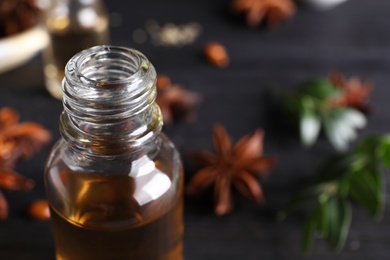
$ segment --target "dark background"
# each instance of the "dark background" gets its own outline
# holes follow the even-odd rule
[[[121,25],[111,28],[112,44],[137,48],[150,59],[158,72],[168,74],[173,81],[201,94],[204,100],[198,110],[198,120],[194,123],[182,123],[165,127],[165,131],[177,145],[184,157],[187,181],[196,170],[185,155],[188,150],[211,149],[212,126],[217,122],[223,123],[234,140],[259,128],[265,129],[265,153],[278,157],[278,163],[267,179],[262,181],[267,202],[263,207],[238,198],[233,213],[224,217],[214,217],[211,197],[201,200],[186,200],[185,213],[185,259],[389,259],[390,245],[390,213],[386,210],[382,222],[375,222],[361,209],[354,207],[351,230],[345,248],[337,255],[328,250],[325,241],[318,239],[311,255],[305,257],[300,250],[300,237],[304,213],[298,212],[282,222],[276,220],[275,215],[284,205],[297,184],[313,175],[320,164],[336,152],[323,138],[314,148],[308,150],[301,148],[296,131],[286,126],[286,120],[278,111],[279,103],[270,99],[267,93],[277,90],[284,92],[289,91],[300,82],[313,77],[325,77],[331,70],[337,70],[348,76],[358,75],[361,79],[373,81],[375,87],[370,101],[374,109],[366,128],[358,134],[360,138],[372,133],[386,133],[390,122],[389,84],[390,80],[390,0],[351,0],[328,11],[319,11],[300,5],[295,17],[279,27],[270,29],[264,27],[248,28],[242,20],[232,15],[229,9],[230,1],[225,0],[215,1],[129,1],[109,0],[106,4],[110,12],[122,17]],[[36,180],[36,185],[32,192],[4,192],[10,204],[10,215],[8,219],[0,222],[0,259],[54,259],[54,251],[49,222],[38,222],[27,217],[25,211],[28,205],[37,198],[44,198],[43,175],[44,163],[52,144],[58,137],[58,120],[63,104],[48,95],[44,87],[41,59],[39,55],[23,66],[0,75],[0,106],[10,106],[21,112],[21,121],[36,121],[49,128],[53,135],[53,142],[31,160],[19,163],[16,170]],[[148,19],[154,19],[162,25],[168,22],[182,24],[195,21],[202,25],[204,31],[195,42],[182,48],[153,46],[150,41],[140,44],[133,42],[132,35],[135,29],[142,28]],[[202,55],[203,45],[209,41],[218,41],[225,45],[230,55],[231,63],[229,67],[222,69],[214,67],[205,61]]]

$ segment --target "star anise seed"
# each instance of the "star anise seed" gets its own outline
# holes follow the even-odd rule
[[[34,26],[38,23],[39,15],[39,10],[35,1],[33,0],[0,0],[0,38],[6,36],[13,35],[17,33],[21,32]]]
[[[33,201],[28,208],[27,212],[28,214],[31,218],[43,221],[51,219],[50,218],[50,212],[48,202],[45,200],[41,199],[39,200]]]
[[[204,50],[204,54],[207,60],[212,64],[218,67],[222,68],[228,66],[229,62],[229,57],[226,48],[221,44],[217,42],[210,42],[205,45]]]
[[[330,100],[330,104],[334,106],[343,106],[352,107],[357,109],[364,113],[368,113],[370,110],[367,103],[373,88],[372,84],[368,82],[361,82],[358,78],[354,77],[346,79],[341,74],[336,72],[331,72],[328,78],[331,83],[342,91],[342,95],[340,97],[334,98]]]
[[[13,109],[5,107],[5,108],[0,109],[0,189],[13,190],[21,190],[28,191],[32,189],[34,185],[34,181],[21,175],[13,170],[16,163],[19,159],[28,159],[46,144],[51,138],[50,133],[40,125],[32,122],[18,123],[19,119],[19,114]],[[0,190],[0,219],[6,218],[8,214],[8,204]]]
[[[8,216],[8,204],[2,192],[0,192],[0,220],[3,220],[7,218]]]
[[[159,106],[163,117],[164,123],[169,124],[179,120],[194,121],[196,120],[196,116],[195,109],[199,104],[201,100],[201,96],[197,93],[184,89],[180,85],[176,84],[172,84],[170,78],[165,75],[162,74],[158,75],[156,84],[158,93],[156,100],[156,102]]]
[[[232,8],[235,13],[243,13],[245,16],[247,25],[253,27],[259,25],[264,19],[270,27],[276,27],[284,21],[292,17],[295,13],[296,6],[292,0],[233,0]]]
[[[277,160],[273,157],[267,157],[263,156],[263,143],[264,131],[259,129],[253,133],[255,134],[243,136],[234,146],[231,139],[222,125],[218,124],[214,126],[213,141],[214,153],[206,151],[197,152],[193,154],[193,159],[206,167],[199,170],[190,181],[186,188],[186,193],[191,196],[196,196],[210,188],[214,188],[215,210],[215,214],[220,216],[229,213],[233,208],[233,197],[232,190],[234,189],[244,197],[259,203],[264,202],[264,197],[262,188],[258,181],[258,177],[264,177],[275,164]]]
[[[0,169],[0,188],[6,189],[9,190],[22,190],[27,191],[31,190],[34,186],[34,181],[23,176],[16,172]]]

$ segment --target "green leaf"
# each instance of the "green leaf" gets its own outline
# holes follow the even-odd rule
[[[341,95],[341,91],[333,86],[328,80],[319,79],[316,79],[305,82],[303,85],[302,83],[299,93],[303,95],[307,95],[323,101],[324,101],[331,97],[335,97],[339,95]]]
[[[385,186],[384,182],[383,175],[379,170],[374,170],[370,172],[375,182],[375,188],[376,194],[375,192],[377,203],[377,208],[374,217],[376,220],[380,220],[382,218],[384,210],[385,204]]]
[[[339,155],[329,159],[326,162],[321,168],[319,171],[318,176],[318,181],[321,182],[325,183],[330,182],[337,181],[342,178],[343,178],[348,174],[348,170],[350,166],[354,161],[354,156],[348,155],[342,154],[344,155]]]
[[[342,198],[346,198],[348,196],[349,192],[350,182],[349,178],[344,178],[339,181],[338,190],[338,195]]]
[[[344,247],[349,230],[352,216],[351,206],[348,200],[342,199],[338,197],[332,197],[328,200],[329,220],[329,231],[328,242],[332,248],[338,251]]]
[[[354,172],[351,176],[350,182],[349,193],[350,197],[358,203],[368,211],[372,216],[376,218],[380,218],[383,210],[383,186],[381,178],[376,175],[381,174],[373,168],[372,171],[360,171]]]
[[[356,150],[358,154],[365,155],[371,155],[375,157],[376,157],[378,150],[378,148],[382,142],[383,136],[373,135],[368,137],[367,137],[360,142]]]
[[[351,224],[352,218],[352,209],[349,201],[345,199],[341,199],[339,200],[339,204],[341,215],[341,219],[339,237],[339,242],[336,249],[341,250],[344,246],[347,239]]]
[[[323,185],[322,183],[320,184],[310,185],[310,186],[300,189],[299,192],[295,193],[290,200],[284,210],[278,213],[278,219],[283,219],[289,214],[293,211],[295,210],[305,202],[310,199],[313,199],[319,196],[323,190]]]
[[[319,218],[318,229],[323,237],[327,237],[329,232],[329,212],[330,214],[328,199],[330,198],[324,193],[320,195],[318,200],[319,202]]]
[[[302,246],[304,253],[309,253],[311,250],[313,246],[314,238],[315,231],[317,227],[317,223],[315,214],[313,214],[307,218],[303,231],[301,240]]]
[[[386,136],[382,138],[378,149],[379,149],[378,154],[383,164],[388,168],[390,168],[390,136]]]
[[[293,94],[287,99],[286,108],[288,112],[292,115],[297,117],[298,119],[302,109],[301,104],[301,96],[297,95],[298,94]]]
[[[345,232],[349,227],[351,215],[350,210],[347,206],[347,200],[342,200],[336,197],[333,197],[328,200],[327,205],[329,212],[328,216],[329,224],[329,231],[328,242],[332,249],[339,250],[344,246],[346,238],[347,232]]]
[[[313,97],[307,96],[302,96],[299,101],[300,111],[301,114],[309,113],[313,114],[315,113],[317,109],[317,105],[315,100]]]

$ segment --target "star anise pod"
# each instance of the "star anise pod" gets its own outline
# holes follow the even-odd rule
[[[213,138],[214,154],[206,151],[197,152],[193,154],[195,160],[204,165],[205,167],[197,172],[186,187],[186,193],[191,196],[195,196],[212,187],[214,188],[215,210],[215,215],[224,215],[230,212],[233,207],[233,189],[246,198],[254,201],[260,203],[264,201],[264,197],[262,188],[258,181],[258,178],[266,176],[268,170],[274,166],[276,162],[276,158],[263,156],[263,144],[264,132],[260,128],[251,135],[247,135],[243,137],[234,145],[231,139],[223,126],[218,124],[214,127]]]
[[[354,77],[347,79],[340,74],[336,72],[331,72],[328,78],[331,83],[342,91],[342,95],[336,98],[330,100],[331,105],[338,106],[347,107],[351,107],[355,108],[364,113],[368,113],[370,109],[369,108],[367,103],[371,93],[373,87],[371,83],[367,82],[361,82],[358,78]]]
[[[207,60],[212,64],[218,67],[222,68],[228,66],[229,62],[229,56],[225,47],[221,44],[217,42],[208,42],[204,47],[204,54]]]
[[[268,26],[273,27],[277,26],[294,15],[296,7],[292,0],[233,0],[232,8],[235,13],[241,13],[245,16],[247,25],[253,27],[258,25],[264,20],[267,22]]]
[[[0,0],[0,37],[11,35],[21,32],[32,27],[38,23],[39,10],[34,0]]]
[[[163,116],[164,123],[169,124],[175,121],[181,120],[192,121],[196,121],[196,116],[195,109],[199,104],[201,100],[201,96],[194,92],[187,90],[183,88],[177,84],[173,84],[168,76],[161,74],[158,75],[156,84],[158,93],[156,101],[160,108]]]
[[[19,119],[19,114],[14,110],[7,107],[0,109],[0,219],[6,218],[8,214],[8,204],[1,193],[1,189],[14,190],[21,190],[28,191],[32,189],[34,185],[34,181],[21,175],[13,170],[16,163],[19,159],[28,159],[46,144],[51,138],[50,133],[40,125],[32,122],[18,123]]]

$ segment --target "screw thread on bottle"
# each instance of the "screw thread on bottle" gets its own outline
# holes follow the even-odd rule
[[[62,82],[64,111],[60,119],[60,130],[63,137],[71,144],[95,155],[118,155],[137,151],[142,147],[147,147],[148,143],[153,141],[154,137],[161,131],[162,123],[161,113],[158,105],[154,102],[157,94],[155,85],[156,79],[155,69],[143,54],[135,50],[122,47],[106,46],[96,46],[76,54],[67,64],[65,70],[65,78]]]

